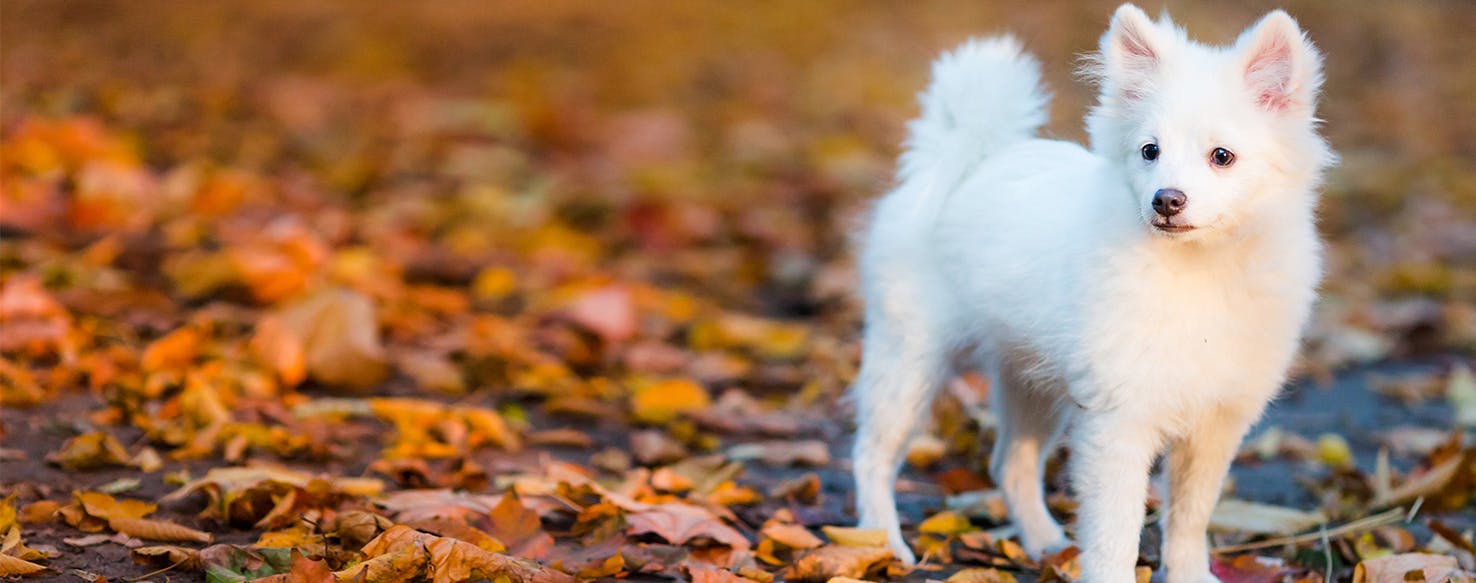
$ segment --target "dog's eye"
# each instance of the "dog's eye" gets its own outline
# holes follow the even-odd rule
[[[1147,143],[1141,147],[1140,152],[1142,156],[1145,160],[1152,161],[1156,160],[1159,156],[1159,148],[1157,144],[1153,143]]]
[[[1223,167],[1227,167],[1233,164],[1236,158],[1235,154],[1224,148],[1217,148],[1212,151],[1210,156],[1211,160],[1216,166]]]

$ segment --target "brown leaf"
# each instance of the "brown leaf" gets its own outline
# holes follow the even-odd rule
[[[509,553],[519,556],[537,559],[545,557],[554,544],[553,538],[543,530],[537,513],[525,508],[514,491],[506,493],[490,513],[492,526],[490,534],[506,545]]]
[[[204,565],[197,550],[184,547],[169,545],[157,545],[134,548],[131,552],[135,563],[157,567],[165,567],[177,564],[179,569],[186,571],[196,571],[204,569]]]
[[[750,542],[734,529],[724,524],[710,512],[699,507],[681,503],[665,503],[651,506],[649,510],[634,512],[626,516],[629,526],[628,532],[633,535],[646,534],[656,534],[672,544],[684,544],[695,539],[709,539],[741,550],[750,548]]]

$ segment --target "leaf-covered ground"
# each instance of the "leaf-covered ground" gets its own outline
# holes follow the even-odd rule
[[[1014,29],[1043,60],[1056,96],[1051,134],[1075,139],[1090,94],[1069,77],[1074,55],[1093,48],[1110,3],[724,3],[436,2],[84,3],[14,0],[0,4],[0,529],[0,573],[74,580],[559,580],[619,577],[715,581],[900,577],[966,581],[1071,580],[1075,551],[1041,559],[1020,553],[985,470],[993,423],[977,377],[952,383],[898,484],[909,535],[927,560],[912,573],[893,563],[874,532],[854,531],[844,390],[857,369],[859,316],[848,240],[869,200],[884,191],[930,57],[971,34]],[[1244,447],[1215,524],[1216,570],[1225,581],[1440,581],[1473,570],[1476,412],[1476,96],[1476,6],[1459,2],[1304,3],[1289,6],[1327,54],[1326,128],[1344,162],[1329,178],[1322,223],[1330,245],[1329,276],[1296,384]],[[1262,7],[1176,7],[1175,16],[1202,39],[1225,43]],[[1053,510],[1071,519],[1060,455],[1049,471]],[[1157,567],[1156,527],[1147,526],[1142,567]]]

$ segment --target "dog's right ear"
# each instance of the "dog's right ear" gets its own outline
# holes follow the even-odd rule
[[[1103,70],[1097,72],[1127,100],[1135,100],[1147,93],[1154,74],[1158,69],[1164,56],[1163,51],[1164,43],[1159,29],[1141,9],[1131,4],[1123,4],[1114,12],[1108,32],[1101,38],[1100,66]]]

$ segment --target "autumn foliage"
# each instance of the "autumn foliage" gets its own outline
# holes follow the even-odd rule
[[[542,581],[657,577],[717,582],[903,577],[972,582],[1074,580],[1076,550],[1030,558],[1015,544],[986,468],[992,428],[981,378],[957,379],[909,455],[903,507],[923,565],[910,573],[893,560],[878,532],[852,528],[844,391],[857,367],[859,311],[848,237],[871,198],[887,188],[903,126],[932,54],[969,34],[1015,27],[1051,63],[1092,47],[1109,7],[1084,2],[1008,8],[964,1],[913,7],[832,3],[433,3],[389,6],[352,3],[91,4],[21,1],[0,5],[0,203],[0,575],[248,581]],[[1467,5],[1340,9],[1308,4],[1300,18],[1329,56],[1328,129],[1345,160],[1328,185],[1329,280],[1299,373],[1306,380],[1349,379],[1350,365],[1393,360],[1414,366],[1371,379],[1381,402],[1408,408],[1388,425],[1309,433],[1271,426],[1246,445],[1241,462],[1288,468],[1283,497],[1232,494],[1217,518],[1217,572],[1224,581],[1425,580],[1471,571],[1476,419],[1476,239],[1476,80],[1467,71],[1475,13]],[[1047,72],[1058,93],[1055,133],[1072,137],[1088,94],[1062,70]],[[1218,7],[1178,13],[1198,30],[1229,33],[1251,19],[1250,8]],[[1073,506],[1052,463],[1052,509],[1069,520]]]

